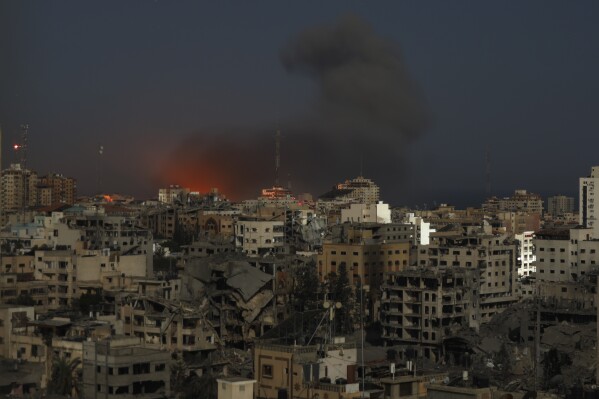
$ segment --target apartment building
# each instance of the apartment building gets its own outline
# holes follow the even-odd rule
[[[518,243],[518,255],[517,259],[518,269],[518,277],[533,276],[536,270],[535,264],[536,258],[533,242],[534,236],[534,231],[527,231],[515,235],[515,239]]]
[[[85,398],[90,399],[106,398],[111,399],[127,398],[154,399],[169,397],[170,393],[170,371],[171,353],[164,351],[143,347],[137,337],[114,336],[109,339],[98,341],[83,342],[83,394]]]
[[[320,200],[333,201],[340,203],[350,203],[352,202],[366,204],[375,204],[379,202],[380,188],[373,181],[362,176],[359,176],[355,178],[338,184],[329,192],[320,196]]]
[[[451,328],[454,324],[477,329],[480,321],[478,292],[479,280],[478,270],[472,268],[456,267],[439,267],[441,268],[412,269],[395,272],[385,273],[385,280],[382,286],[381,324],[383,328],[382,338],[388,346],[399,345],[418,345],[422,347],[424,356],[435,361],[440,359],[443,339],[452,335]]]
[[[362,284],[366,289],[378,289],[383,279],[383,273],[402,270],[409,265],[410,242],[373,242],[369,243],[363,242],[355,243],[323,243],[322,251],[317,257],[318,274],[321,281],[325,281],[330,273],[338,273],[342,265],[345,265],[350,285]]]
[[[215,350],[219,338],[217,333],[201,311],[197,310],[190,306],[176,305],[167,300],[158,298],[151,298],[145,295],[132,295],[120,308],[120,318],[123,322],[123,331],[125,335],[138,338],[146,347],[174,351],[186,351],[190,352]]]
[[[28,207],[36,205],[37,195],[38,176],[36,172],[27,169],[23,169],[20,164],[11,164],[9,169],[2,170],[0,178],[0,203],[4,212],[12,212],[21,210]]]
[[[41,176],[38,180],[38,185],[39,183],[38,191],[43,188],[50,192],[49,199],[47,193],[40,196],[38,192],[38,197],[46,198],[45,200],[48,204],[39,203],[38,205],[48,205],[56,203],[62,203],[72,205],[75,203],[76,197],[76,179],[66,177],[60,174],[51,173],[47,175]]]
[[[586,177],[581,177],[579,180],[579,224],[587,228],[593,229],[595,237],[599,237],[599,223],[597,219],[599,212],[595,207],[595,201],[598,197],[597,192],[599,189],[599,166],[592,167],[590,176]]]
[[[577,281],[582,276],[597,269],[599,265],[599,241],[595,238],[593,229],[588,228],[545,229],[537,233],[533,241],[537,253],[536,262],[536,272],[537,284],[544,282],[552,283],[559,282]]]
[[[159,189],[158,199],[160,203],[172,205],[178,203],[185,204],[187,201],[187,197],[190,191],[188,188],[184,188],[178,185],[171,185],[168,187]]]
[[[12,336],[24,328],[27,322],[34,319],[34,308],[31,306],[22,306],[16,305],[0,304],[0,356],[7,358],[11,358]]]
[[[479,286],[481,322],[487,322],[496,314],[516,301],[518,297],[517,274],[517,258],[518,250],[516,242],[507,235],[495,235],[490,233],[490,226],[486,225],[462,226],[448,226],[433,234],[432,243],[428,246],[419,246],[414,255],[414,264],[423,267],[445,267],[449,266],[471,268],[477,269],[480,273]]]
[[[491,198],[483,204],[483,209],[490,211],[522,211],[528,213],[532,213],[543,214],[543,201],[540,195],[527,192],[527,190],[520,189],[515,191],[513,195],[509,197],[499,198]]]
[[[156,238],[171,239],[174,237],[177,218],[176,210],[170,206],[161,205],[156,207],[146,207],[142,209],[139,219],[140,226],[149,230]]]
[[[349,208],[341,209],[341,223],[349,222],[358,223],[391,223],[391,212],[388,205],[380,201],[378,203],[364,204],[365,203],[350,204]]]
[[[548,213],[554,216],[560,216],[566,214],[573,213],[575,208],[575,202],[574,198],[562,195],[556,195],[548,198],[547,203],[547,207]]]
[[[285,246],[285,225],[283,221],[267,220],[255,218],[241,217],[235,225],[235,243],[236,247],[249,256],[260,256],[269,253],[275,252],[277,248]]]

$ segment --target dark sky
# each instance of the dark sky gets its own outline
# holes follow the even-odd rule
[[[233,197],[256,195],[261,184],[273,184],[274,130],[282,128],[282,181],[292,180],[294,190],[321,194],[336,182],[359,174],[362,157],[364,175],[380,183],[383,199],[393,204],[480,203],[485,193],[485,149],[490,149],[493,194],[506,195],[520,187],[545,195],[561,193],[576,195],[579,176],[586,175],[599,161],[599,5],[596,1],[456,2],[400,2],[329,1],[325,2],[235,1],[153,1],[0,1],[0,121],[4,134],[3,167],[18,158],[8,147],[18,141],[18,125],[29,123],[29,164],[41,173],[56,171],[77,178],[81,195],[98,191],[98,145],[105,147],[101,170],[103,191],[129,193],[142,197],[155,196],[160,185],[179,182],[203,190],[216,184]]]

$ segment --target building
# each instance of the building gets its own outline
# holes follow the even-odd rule
[[[342,338],[335,338],[333,343],[305,346],[285,344],[265,341],[257,342],[254,348],[254,377],[256,381],[254,392],[256,398],[261,399],[281,397],[310,399],[315,398],[341,399],[357,398],[361,397],[357,375],[357,347],[355,343],[347,342]]]
[[[536,250],[536,274],[537,284],[544,282],[550,283],[561,282],[575,282],[582,276],[596,269],[599,265],[599,240],[595,239],[593,229],[588,228],[548,229],[539,231],[532,242]]]
[[[170,370],[171,356],[169,352],[152,349],[141,346],[138,337],[114,337],[95,342],[94,341],[84,342],[83,347],[83,394],[86,399],[99,398],[115,399],[136,397],[142,399],[148,399],[170,397]]]
[[[284,246],[285,242],[285,226],[283,221],[267,220],[263,220],[256,218],[240,218],[235,225],[235,243],[236,247],[241,249],[243,253],[252,256],[259,256],[268,253],[276,252],[276,249]]]
[[[502,211],[523,211],[529,213],[543,214],[543,201],[540,195],[527,192],[527,190],[520,189],[515,191],[514,194],[510,197],[501,198],[497,199],[497,210]]]
[[[391,223],[391,212],[388,205],[380,201],[378,203],[366,204],[362,203],[356,204],[350,204],[349,208],[341,210],[341,222],[343,223],[347,222],[362,223]]]
[[[120,318],[123,322],[123,328],[124,334],[141,340],[145,347],[159,349],[166,349],[170,351],[183,351],[190,352],[215,350],[218,337],[217,333],[201,311],[197,310],[190,306],[176,305],[167,300],[157,297],[151,298],[145,295],[131,295],[125,304],[120,306]]]
[[[48,205],[56,203],[62,203],[72,205],[75,203],[76,197],[76,180],[72,178],[69,178],[59,174],[52,173],[45,176],[40,177],[38,183],[39,185],[38,190],[50,191],[50,200],[49,204],[44,204],[40,203],[37,205]],[[45,192],[42,196],[38,195],[47,201],[47,195]]]
[[[11,358],[11,349],[13,345],[11,343],[13,334],[17,333],[21,329],[26,325],[27,321],[34,319],[34,308],[31,306],[25,306],[0,304],[0,356],[7,358]]]
[[[413,245],[429,245],[430,241],[430,234],[435,232],[437,230],[431,228],[431,223],[425,222],[423,218],[415,215],[414,213],[407,213],[405,216],[406,222],[414,226],[414,236]]]
[[[369,179],[359,176],[355,178],[336,185],[333,190],[325,194],[320,197],[321,200],[344,202],[353,202],[365,204],[376,204],[379,200],[380,191],[378,185]]]
[[[464,327],[479,328],[478,270],[458,267],[436,268],[406,270],[398,272],[385,273],[385,281],[382,287],[381,324],[383,328],[382,337],[387,346],[400,345],[417,345],[424,349],[423,356],[436,361],[441,357],[443,339],[452,335],[451,328],[456,323]]]
[[[159,191],[158,199],[160,203],[172,205],[178,203],[185,204],[187,201],[187,196],[190,191],[188,188],[184,188],[178,185],[171,185],[166,188],[160,188]]]
[[[515,240],[519,243],[518,250],[518,277],[533,276],[536,270],[535,265],[536,258],[533,244],[534,232],[530,231],[527,231],[520,234],[515,234]]]
[[[0,198],[1,205],[4,212],[13,212],[21,210],[28,207],[36,205],[37,195],[38,176],[35,172],[27,169],[23,169],[20,164],[11,164],[9,169],[6,169],[1,172],[0,183],[0,187],[1,191]]]
[[[574,212],[574,198],[561,195],[556,196],[548,197],[547,203],[547,207],[548,213],[554,216],[561,216],[561,215]]]
[[[336,227],[333,231],[334,235],[323,244],[322,249],[317,258],[317,262],[319,278],[323,281],[327,279],[330,273],[338,273],[343,264],[345,268],[351,285],[361,284],[367,289],[378,289],[383,279],[383,273],[404,270],[409,264],[410,248],[414,233],[413,226],[401,224],[345,224]]]
[[[501,235],[492,234],[489,226],[484,224],[480,226],[453,226],[449,225],[433,234],[431,244],[427,246],[419,246],[414,253],[414,259],[413,263],[421,267],[444,267],[449,266],[471,268],[479,270],[481,274],[479,281],[480,309],[481,323],[489,321],[494,314],[498,313],[516,301],[518,297],[517,274],[517,244],[505,234]]]
[[[593,229],[596,237],[599,237],[599,222],[597,222],[597,218],[599,211],[594,208],[594,202],[598,197],[596,189],[599,190],[599,166],[593,166],[589,177],[583,177],[579,179],[579,222],[582,226]]]
[[[240,377],[229,377],[227,378],[221,378],[217,379],[218,389],[218,399],[254,399],[254,385],[257,380],[253,380]]]

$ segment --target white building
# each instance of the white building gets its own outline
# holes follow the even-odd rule
[[[414,226],[414,245],[430,245],[430,234],[436,232],[436,230],[430,228],[430,222],[425,222],[423,218],[415,215],[414,213],[407,213],[405,218],[406,222]]]
[[[580,178],[579,191],[579,223],[583,226],[592,229],[596,237],[599,237],[599,224],[597,221],[597,212],[594,207],[594,203],[597,196],[596,188],[599,189],[599,166],[594,166],[591,171],[591,175],[588,177],[584,177]]]
[[[380,201],[378,203],[370,204],[351,204],[349,208],[341,210],[341,221],[344,222],[371,223],[379,223],[384,224],[391,223],[391,212],[388,205]]]
[[[285,227],[283,221],[274,221],[251,219],[253,220],[239,220],[235,225],[235,244],[237,248],[241,248],[244,253],[251,256],[257,256],[274,251],[276,247],[283,246],[285,241]]]
[[[521,277],[527,276],[531,276],[536,272],[535,263],[536,259],[533,242],[534,235],[534,231],[527,231],[520,234],[516,234],[515,239],[519,242],[518,255],[518,276]]]

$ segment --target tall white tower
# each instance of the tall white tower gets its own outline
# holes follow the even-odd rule
[[[599,200],[599,166],[593,166],[589,177],[584,177],[580,178],[579,191],[579,222],[582,226],[593,229],[593,235],[595,238],[599,238],[599,222],[597,218],[599,214],[598,210],[595,205],[596,200]],[[599,206],[599,201],[597,205]]]

